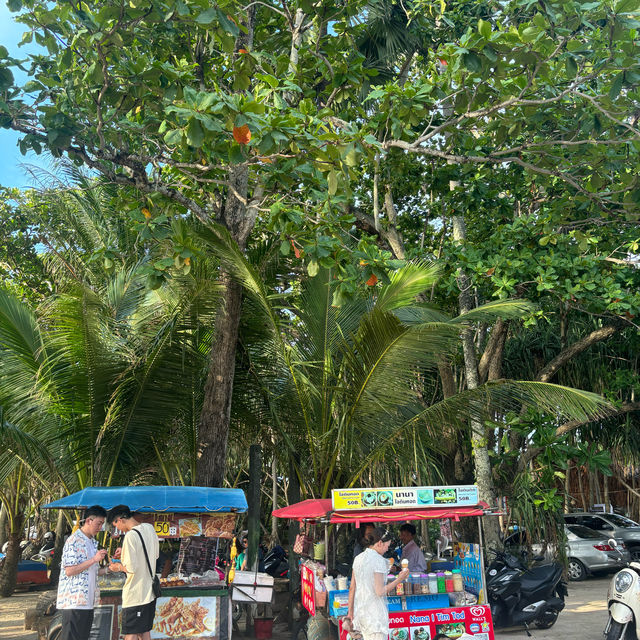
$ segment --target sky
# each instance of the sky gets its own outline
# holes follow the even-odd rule
[[[17,144],[19,137],[17,133],[6,129],[0,129],[0,185],[7,187],[13,187],[26,188],[33,185],[33,180],[21,165],[34,165],[50,169],[50,158],[44,154],[40,156],[29,152],[25,157],[21,154]],[[0,44],[6,47],[11,55],[17,58],[25,56],[29,49],[34,50],[34,45],[18,47],[25,29],[24,25],[14,22],[13,18],[14,14],[9,11],[4,0],[0,0]],[[22,74],[16,78],[21,83],[26,80],[26,75]]]

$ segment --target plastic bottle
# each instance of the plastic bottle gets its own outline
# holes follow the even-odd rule
[[[429,582],[427,574],[421,574],[420,576],[420,580],[421,594],[429,594]]]
[[[444,578],[445,576],[445,588],[447,593],[450,593],[454,591],[454,586],[453,575],[451,571],[445,571]]]
[[[462,592],[464,589],[463,585],[463,581],[461,573],[459,569],[455,569],[452,571],[453,577],[454,591],[458,592]]]
[[[420,580],[420,573],[411,573],[409,578],[410,586],[409,592],[413,594],[417,594],[421,593]]]
[[[437,572],[436,577],[437,575],[437,593],[446,593],[445,573],[441,572]]]
[[[438,592],[438,584],[437,577],[436,573],[432,572],[428,574],[428,581],[429,593],[432,594],[437,594]]]

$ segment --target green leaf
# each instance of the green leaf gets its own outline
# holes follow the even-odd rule
[[[171,146],[180,144],[182,140],[183,133],[181,129],[175,129],[167,132],[164,137],[164,141]]]
[[[198,148],[202,146],[204,139],[204,133],[202,127],[200,123],[197,119],[193,118],[189,123],[187,130],[187,140],[188,144],[194,147]]]
[[[73,58],[72,49],[69,47],[67,47],[60,58],[59,64],[63,69],[67,69],[72,66]]]
[[[20,0],[8,0],[7,2],[7,6],[11,12],[19,12],[22,8],[22,1]]]
[[[624,77],[624,72],[620,72],[616,77],[609,91],[609,96],[611,100],[615,100],[619,95],[621,91],[623,85]]]
[[[463,62],[466,68],[470,71],[474,73],[478,73],[482,71],[482,60],[476,53],[472,52],[467,53],[463,54]]]
[[[329,195],[335,195],[338,185],[338,178],[337,174],[335,170],[331,170],[328,175],[327,179],[328,183],[328,189]]]
[[[285,256],[289,255],[291,247],[290,242],[287,238],[281,242],[280,249],[280,253],[284,256]]]
[[[196,22],[200,24],[207,25],[211,24],[216,18],[218,14],[217,10],[214,8],[210,8],[199,14],[197,18],[196,17]]]
[[[568,56],[565,61],[565,69],[568,77],[573,78],[576,76],[578,68],[575,60],[572,56]]]
[[[13,85],[14,81],[14,77],[12,73],[9,69],[4,67],[0,67],[0,91],[5,91]]]
[[[218,16],[221,25],[225,30],[227,32],[236,37],[239,33],[239,30],[236,24],[232,21],[229,18],[224,12],[220,11]]]
[[[307,267],[307,271],[309,276],[312,277],[316,276],[319,270],[319,266],[317,262],[315,260],[311,260],[308,264]]]
[[[492,31],[490,23],[481,19],[478,22],[478,32],[486,39],[490,39]]]

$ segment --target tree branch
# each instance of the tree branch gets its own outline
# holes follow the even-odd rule
[[[625,325],[621,322],[609,325],[594,330],[588,335],[569,346],[554,358],[545,366],[541,369],[535,379],[541,382],[549,382],[554,376],[557,371],[574,357],[587,349],[592,345],[607,339],[621,330]]]

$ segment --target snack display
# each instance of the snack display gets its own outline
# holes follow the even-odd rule
[[[180,537],[185,537],[198,536],[202,535],[202,530],[201,525],[199,519],[195,518],[179,519]]]
[[[190,602],[178,597],[172,597],[157,607],[154,623],[154,629],[170,636],[198,636],[208,630],[205,620],[209,612],[206,607],[201,606],[199,598]]]

